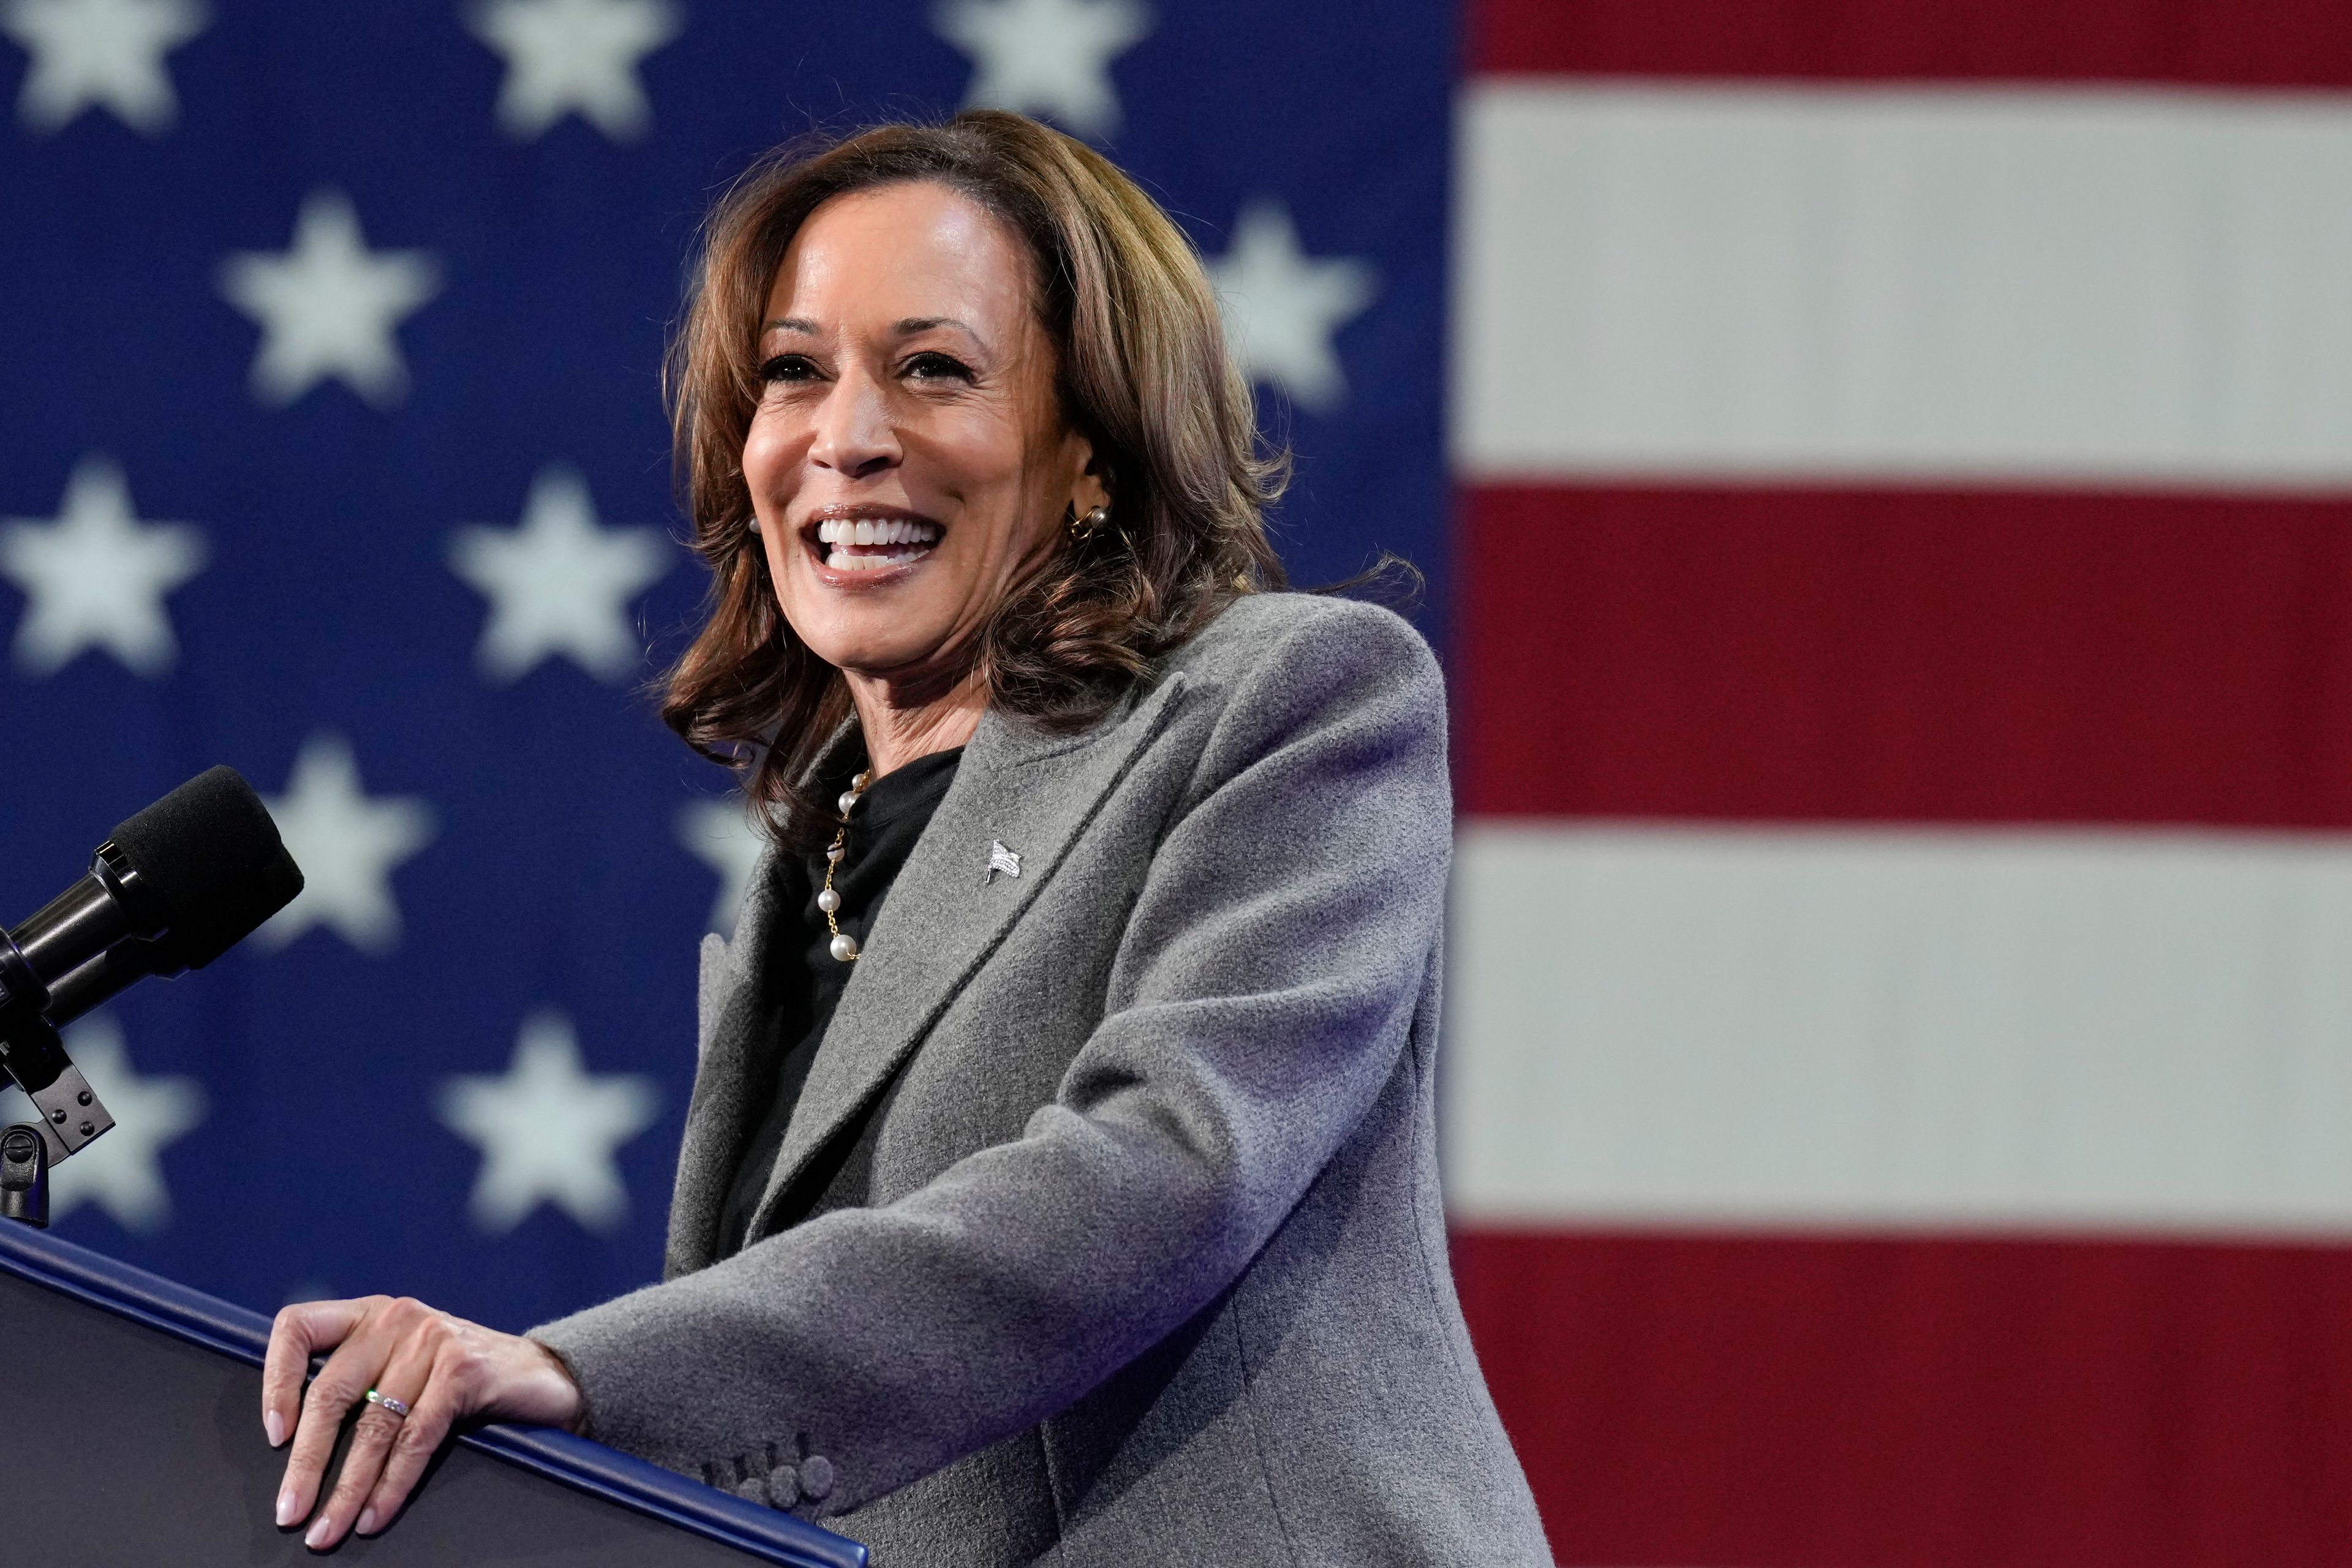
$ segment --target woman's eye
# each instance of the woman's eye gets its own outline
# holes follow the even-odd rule
[[[763,383],[803,382],[814,378],[815,368],[806,357],[796,354],[784,354],[772,357],[761,365],[760,374]]]
[[[924,352],[912,356],[905,364],[904,373],[916,379],[933,379],[949,378],[971,381],[973,374],[967,366],[945,353],[935,352]]]

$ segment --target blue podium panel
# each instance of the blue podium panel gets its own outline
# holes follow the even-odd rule
[[[163,1562],[298,1563],[314,1560],[297,1529],[279,1531],[271,1519],[285,1458],[261,1436],[258,1394],[268,1320],[19,1226],[0,1224],[0,1543],[12,1561],[148,1567]],[[798,1568],[865,1568],[865,1547],[566,1433],[491,1426],[466,1435],[445,1449],[400,1520],[382,1537],[351,1541],[332,1554],[389,1565],[563,1564],[567,1568],[783,1564]]]

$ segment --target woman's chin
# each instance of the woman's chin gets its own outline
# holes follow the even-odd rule
[[[887,676],[930,666],[951,637],[952,617],[943,616],[936,627],[912,605],[877,600],[847,605],[837,600],[821,607],[818,615],[786,616],[805,646],[826,664],[855,674]]]

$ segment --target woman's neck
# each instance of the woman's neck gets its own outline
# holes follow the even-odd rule
[[[919,691],[885,678],[844,671],[861,730],[872,776],[877,779],[920,757],[962,746],[970,741],[987,705],[987,688],[975,670],[942,692],[935,684]]]

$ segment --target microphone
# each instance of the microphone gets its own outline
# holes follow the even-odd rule
[[[260,798],[235,770],[219,765],[195,777],[117,826],[94,853],[88,874],[12,930],[0,930],[0,1088],[13,1076],[39,1108],[52,1161],[72,1152],[113,1124],[57,1040],[56,1030],[147,974],[171,975],[209,964],[288,903],[301,890],[303,879]]]

